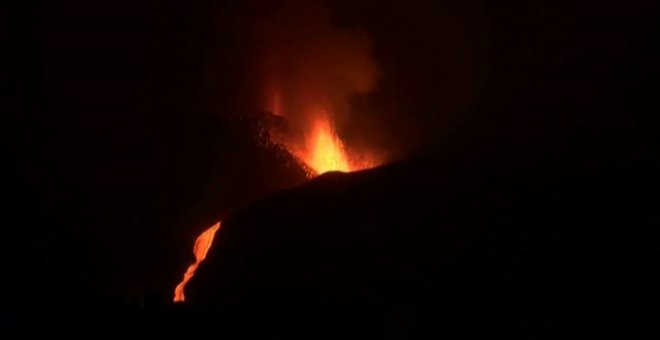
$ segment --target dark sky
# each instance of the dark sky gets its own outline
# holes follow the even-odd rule
[[[299,183],[299,173],[290,174],[279,158],[252,145],[253,121],[236,122],[237,117],[256,117],[260,108],[258,95],[260,45],[251,32],[250,14],[268,6],[240,1],[73,1],[18,4],[3,13],[7,18],[8,43],[3,49],[10,59],[4,64],[10,83],[3,120],[3,150],[9,165],[5,195],[9,197],[8,219],[3,230],[3,271],[14,276],[2,282],[16,293],[16,305],[25,300],[46,304],[70,299],[77,301],[168,295],[184,264],[195,234],[221,216],[270,191]],[[340,131],[347,140],[387,150],[393,160],[421,153],[433,153],[448,137],[468,129],[484,140],[525,145],[544,143],[570,145],[596,153],[653,143],[650,124],[639,116],[654,111],[648,107],[652,69],[646,49],[656,27],[645,4],[591,5],[573,1],[420,1],[334,1],[328,7],[336,26],[364,29],[372,40],[374,57],[381,74],[373,91],[352,100],[359,115],[351,116]]]

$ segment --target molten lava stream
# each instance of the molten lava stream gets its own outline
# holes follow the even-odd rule
[[[219,221],[198,236],[195,242],[193,252],[196,259],[195,263],[191,264],[184,273],[183,280],[176,286],[174,294],[174,302],[181,302],[185,301],[185,297],[184,290],[186,285],[193,276],[200,263],[204,260],[212,244],[215,234],[221,225],[221,222]]]

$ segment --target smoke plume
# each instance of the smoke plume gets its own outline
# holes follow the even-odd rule
[[[354,96],[367,93],[374,89],[379,71],[372,55],[370,38],[365,31],[355,28],[342,27],[334,23],[330,12],[318,2],[301,2],[297,1],[276,5],[259,18],[256,32],[262,44],[264,107],[267,111],[286,119],[292,132],[287,138],[307,131],[312,123],[322,115],[326,117],[334,124],[340,124],[349,119],[352,113],[350,102]]]

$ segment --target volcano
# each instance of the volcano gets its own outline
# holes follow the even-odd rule
[[[613,186],[609,179],[621,175],[610,171],[609,160],[568,161],[550,157],[524,161],[517,157],[519,150],[498,150],[483,146],[464,154],[468,149],[449,151],[441,158],[426,158],[394,164],[355,173],[327,173],[301,186],[269,196],[226,218],[206,259],[187,288],[187,302],[203,315],[202,325],[219,323],[226,334],[261,336],[339,335],[418,336],[437,334],[476,337],[494,333],[523,335],[546,331],[561,334],[580,324],[587,333],[606,331],[615,336],[622,335],[621,319],[635,323],[645,318],[641,308],[650,287],[634,278],[634,273],[649,271],[647,254],[635,246],[646,222],[628,223],[638,203],[624,200],[644,184],[636,181],[625,186]],[[605,327],[609,319],[618,321]]]
[[[3,103],[2,146],[9,174],[2,177],[6,199],[0,242],[3,298],[0,314],[2,334],[82,336],[101,334],[122,338],[130,334],[151,338],[493,338],[656,338],[654,307],[658,305],[658,149],[656,83],[658,22],[653,2],[507,1],[447,1],[413,0],[403,2],[296,0],[252,1],[70,1],[58,2],[14,2],[5,14],[8,92]]]

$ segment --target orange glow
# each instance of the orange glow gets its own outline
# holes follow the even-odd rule
[[[221,222],[219,221],[198,236],[194,244],[193,252],[196,259],[195,263],[191,264],[184,273],[183,280],[176,286],[174,296],[174,302],[181,302],[185,301],[184,289],[186,285],[193,276],[200,263],[204,260],[212,244],[215,234],[221,225]]]
[[[303,155],[303,161],[318,174],[321,174],[330,171],[341,171],[348,172],[350,169],[344,146],[341,140],[339,139],[327,118],[321,117],[315,121],[310,135],[307,142],[306,154]]]
[[[333,126],[328,118],[325,114],[319,114],[313,121],[310,130],[307,134],[304,147],[297,147],[290,145],[285,145],[289,151],[297,157],[309,169],[308,176],[312,178],[324,173],[332,171],[349,172],[361,170],[373,167],[378,163],[363,155],[353,154],[349,153],[343,142],[338,136]]]

